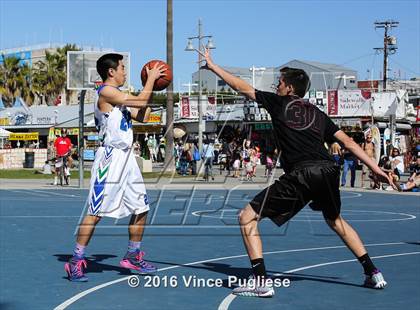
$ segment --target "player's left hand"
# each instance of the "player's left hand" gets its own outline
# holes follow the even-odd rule
[[[210,49],[206,48],[203,56],[206,62],[207,63],[203,66],[202,67],[203,69],[212,70],[215,65],[211,57],[210,53]]]

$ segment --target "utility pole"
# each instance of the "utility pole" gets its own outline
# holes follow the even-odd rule
[[[388,35],[388,31],[393,28],[396,28],[399,24],[399,22],[391,20],[386,20],[388,21],[376,22],[374,23],[375,29],[380,28],[384,28],[384,43],[383,48],[374,48],[377,53],[383,52],[384,56],[383,65],[383,91],[386,91],[387,83],[388,61],[388,56],[393,54],[397,51],[396,41],[396,37]],[[390,140],[393,145],[394,143],[396,124],[396,112],[392,112],[389,117],[389,121],[391,134]]]
[[[174,135],[173,133],[174,117],[173,82],[171,82],[167,89],[166,125],[167,129],[166,136],[165,155],[165,159],[164,164],[166,168],[166,171],[172,172],[175,171],[175,166],[173,154],[174,144]],[[169,66],[173,71],[173,4],[172,0],[167,0],[167,9],[166,32],[166,42],[167,62]]]
[[[400,23],[392,20],[386,20],[388,21],[379,22],[375,22],[374,25],[375,25],[375,29],[379,28],[383,28],[384,30],[384,44],[383,48],[374,48],[375,51],[384,53],[383,68],[383,89],[385,92],[386,88],[387,77],[388,67],[388,56],[395,53],[397,49],[396,44],[396,38],[393,36],[389,36],[388,33],[389,30],[398,26],[399,24]]]

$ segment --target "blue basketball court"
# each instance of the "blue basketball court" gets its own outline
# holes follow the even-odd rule
[[[74,246],[76,229],[83,213],[87,191],[74,189],[51,189],[47,190],[0,190],[0,246],[1,250],[0,309],[257,309],[418,309],[420,302],[420,196],[369,192],[342,192],[342,214],[358,231],[375,263],[380,267],[388,283],[386,290],[373,290],[362,287],[363,279],[362,268],[342,242],[325,224],[320,213],[315,212],[306,207],[292,221],[280,228],[267,219],[259,223],[263,240],[266,264],[269,274],[278,281],[275,296],[270,299],[236,297],[230,294],[238,279],[248,278],[250,264],[244,249],[236,219],[238,212],[258,190],[149,190],[152,207],[142,245],[147,260],[158,266],[159,270],[154,276],[138,275],[120,267],[119,262],[127,247],[127,221],[102,220],[87,250],[89,283],[68,282],[63,265],[70,258]]]

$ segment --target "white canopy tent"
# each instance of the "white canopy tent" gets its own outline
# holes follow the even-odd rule
[[[8,139],[11,133],[11,132],[6,130],[2,128],[0,128],[0,148],[4,148],[4,141]]]

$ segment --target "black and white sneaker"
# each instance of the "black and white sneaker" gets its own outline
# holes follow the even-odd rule
[[[366,275],[364,286],[367,287],[377,289],[384,289],[387,284],[387,282],[385,281],[383,276],[379,269],[375,269],[373,273],[370,275]]]

